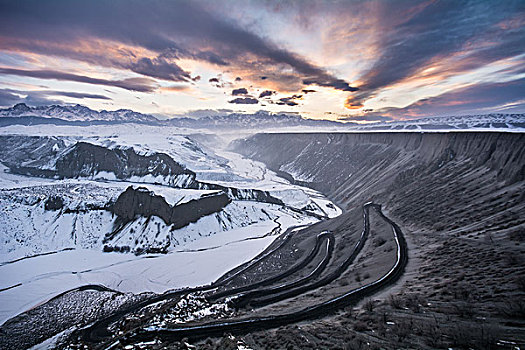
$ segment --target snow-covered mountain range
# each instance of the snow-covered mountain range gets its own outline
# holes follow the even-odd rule
[[[111,111],[96,111],[81,105],[57,105],[30,107],[22,103],[9,108],[0,109],[0,126],[15,125],[34,125],[41,124],[74,125],[113,124],[131,123],[194,129],[221,129],[225,130],[238,129],[251,130],[293,128],[323,128],[347,130],[378,131],[467,130],[471,129],[480,130],[510,130],[515,131],[525,130],[525,114],[497,114],[429,117],[419,119],[361,124],[350,121],[343,122],[339,121],[307,119],[298,114],[276,113],[261,111],[252,114],[238,113],[228,113],[197,117],[179,117],[163,120],[149,114],[145,114],[126,109]]]
[[[113,111],[96,111],[84,106],[78,104],[73,106],[67,105],[55,105],[31,107],[23,103],[20,103],[10,108],[0,110],[0,117],[37,117],[61,119],[67,121],[95,121],[118,122],[131,122],[154,123],[158,122],[158,119],[151,115],[139,113],[128,109],[121,109]]]
[[[458,130],[481,129],[496,129],[500,130],[511,129],[525,129],[525,114],[499,114],[472,115],[454,116],[428,117],[419,119],[400,121],[384,122],[359,126],[357,129],[370,130]]]
[[[347,127],[351,125],[355,125],[354,123],[346,124],[336,121],[307,119],[297,114],[276,113],[272,113],[265,111],[259,111],[253,114],[233,113],[221,115],[206,116],[198,118],[189,118],[185,117],[179,118],[173,118],[166,121],[169,125],[177,127],[200,128],[237,128],[250,129],[259,127],[264,128],[297,127]]]

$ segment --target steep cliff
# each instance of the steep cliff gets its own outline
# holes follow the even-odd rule
[[[190,223],[195,222],[202,217],[222,210],[232,200],[224,193],[219,193],[193,200],[174,206],[169,205],[163,197],[156,195],[145,188],[139,188],[135,189],[130,186],[120,195],[110,210],[127,222],[138,216],[142,216],[146,217],[153,216],[157,216],[164,220],[166,224],[173,225],[174,229],[182,228]]]
[[[481,229],[490,232],[504,232],[523,229],[524,223],[519,214],[524,209],[525,151],[525,134],[486,132],[450,133],[360,133],[304,134],[258,134],[246,139],[235,141],[231,146],[236,152],[265,163],[272,169],[291,175],[294,179],[303,182],[323,192],[346,208],[360,205],[371,199],[382,202],[399,217],[408,223],[436,230],[448,229],[467,233]]]
[[[156,153],[144,155],[136,153],[132,148],[116,148],[112,149],[85,142],[78,142],[68,147],[62,139],[47,137],[10,136],[1,136],[0,141],[0,161],[7,165],[12,173],[43,177],[66,178],[77,178],[81,177],[118,179],[149,180],[143,182],[158,182],[174,186],[182,186],[192,183],[195,178],[195,173],[185,168],[165,153]]]

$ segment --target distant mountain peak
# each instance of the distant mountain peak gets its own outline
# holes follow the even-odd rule
[[[405,131],[474,130],[521,131],[525,130],[525,114],[510,114],[496,113],[480,115],[446,116],[434,116],[411,120],[394,121],[364,124],[359,124],[352,122],[343,123],[339,121],[308,119],[297,113],[280,112],[276,113],[264,110],[259,110],[253,113],[241,113],[229,111],[222,113],[215,111],[209,115],[193,116],[182,116],[165,120],[159,120],[154,115],[140,113],[129,109],[120,109],[112,111],[96,111],[80,104],[72,105],[55,105],[32,107],[20,103],[10,108],[0,109],[0,126],[19,124],[27,125],[44,124],[69,125],[108,124],[135,123],[153,125],[161,125],[193,129],[220,129],[227,130],[242,129],[256,131],[281,129],[289,127],[306,128],[336,128],[342,130],[384,131]]]
[[[128,109],[121,109],[114,111],[105,111],[107,110],[97,111],[93,110],[88,107],[79,104],[73,105],[52,105],[46,106],[30,107],[23,103],[20,103],[10,108],[0,110],[0,117],[21,117],[28,116],[46,118],[55,118],[68,121],[84,122],[91,121],[120,122],[130,122],[155,123],[159,120],[152,115],[139,113]]]
[[[29,111],[30,109],[31,108],[24,103],[18,103],[12,107],[13,110],[18,111]]]

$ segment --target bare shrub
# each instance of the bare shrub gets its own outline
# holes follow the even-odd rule
[[[361,332],[369,330],[368,324],[366,322],[360,321],[356,321],[354,324],[354,330],[360,332]]]
[[[403,304],[400,296],[398,295],[390,295],[388,300],[390,305],[395,309],[401,309],[403,306]]]
[[[373,312],[375,305],[373,300],[369,299],[365,302],[364,306],[365,310],[369,312]]]
[[[452,306],[454,308],[455,312],[459,317],[468,319],[472,319],[474,315],[474,308],[471,302],[465,301],[457,301],[459,302],[455,302]]]
[[[374,247],[379,247],[385,244],[386,242],[386,240],[382,237],[377,237],[373,242]]]
[[[355,277],[355,281],[357,282],[361,282],[361,277],[359,273],[357,273]]]
[[[468,349],[468,348],[483,349],[491,349],[496,347],[497,336],[498,334],[497,327],[493,324],[487,324],[483,323],[479,324],[471,323],[457,322],[452,329],[450,336],[452,340],[452,347],[456,347]]]
[[[345,278],[341,278],[343,279],[340,279],[338,283],[339,283],[340,286],[345,286],[349,285],[349,283],[347,279]]]
[[[424,323],[423,328],[423,330],[426,336],[425,341],[429,346],[433,348],[437,348],[442,347],[442,343],[443,333],[440,326],[438,321],[435,318],[433,323],[429,322],[428,323]]]
[[[408,320],[398,320],[394,325],[392,328],[392,332],[396,337],[398,342],[402,342],[412,333],[413,327],[413,323],[412,319]]]
[[[450,286],[450,291],[456,300],[468,300],[470,299],[473,288],[467,283],[459,283],[454,286]]]
[[[406,296],[405,305],[409,308],[414,312],[417,313],[421,312],[421,310],[422,300],[420,296],[412,294]]]

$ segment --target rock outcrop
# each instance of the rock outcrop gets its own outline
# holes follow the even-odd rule
[[[194,178],[195,174],[183,167],[166,154],[158,153],[150,155],[143,155],[137,154],[132,148],[122,149],[120,148],[112,149],[84,142],[78,142],[67,152],[57,159],[56,164],[57,175],[62,178],[87,177],[93,176],[101,172],[113,173],[119,179],[126,179],[134,176],[141,177],[148,175],[165,177],[181,175],[187,175]]]
[[[140,187],[135,189],[130,185],[118,198],[110,210],[124,221],[130,221],[139,216],[149,217],[154,216],[160,217],[166,224],[171,225],[174,229],[178,229],[196,221],[202,217],[208,215],[218,212],[231,202],[231,199],[223,192],[207,196],[174,206],[169,205],[163,197],[156,195],[145,188]]]

